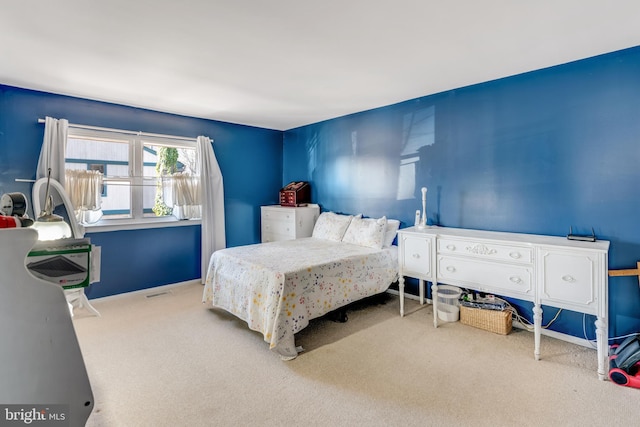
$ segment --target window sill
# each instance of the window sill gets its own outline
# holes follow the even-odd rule
[[[146,220],[118,219],[101,220],[95,224],[87,225],[84,226],[86,234],[105,232],[129,230],[160,228],[186,226],[201,225],[201,219],[180,220],[173,218],[154,218]]]

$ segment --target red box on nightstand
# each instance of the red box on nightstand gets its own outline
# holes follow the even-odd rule
[[[301,181],[299,182],[292,182],[280,190],[279,198],[281,206],[302,206],[307,205],[310,201],[310,186],[308,182]]]

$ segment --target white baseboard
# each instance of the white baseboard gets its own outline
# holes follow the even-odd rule
[[[139,295],[145,296],[151,294],[158,294],[164,292],[170,291],[172,289],[179,287],[197,284],[202,284],[201,279],[196,279],[192,280],[186,281],[181,282],[153,287],[140,290],[134,291],[113,295],[92,299],[89,301],[93,302],[110,300]]]
[[[568,342],[585,347],[589,348],[596,349],[595,345],[590,341],[584,338],[577,337],[567,334],[547,329],[542,329],[540,334],[553,338]],[[532,331],[519,322],[513,321],[513,327],[526,330],[533,333],[533,329]]]
[[[546,329],[542,329],[540,334],[553,338],[568,342],[585,347],[589,348],[596,349],[595,345],[590,341],[584,338],[577,337],[567,334],[551,330]],[[533,330],[529,330],[529,329],[519,322],[513,320],[513,327],[529,331],[533,333]],[[419,296],[407,293],[405,293],[405,298],[414,300],[419,301]],[[388,289],[387,292],[394,295],[399,295],[398,291],[392,289]],[[431,304],[433,300],[424,298],[426,303]]]

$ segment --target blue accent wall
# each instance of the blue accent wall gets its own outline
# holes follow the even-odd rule
[[[312,185],[312,198],[325,210],[401,219],[403,228],[413,224],[415,211],[421,208],[420,187],[427,186],[428,223],[444,226],[564,236],[571,226],[576,233],[590,233],[593,227],[598,238],[611,241],[609,260],[610,269],[632,268],[640,258],[640,46],[559,66],[457,89],[286,131],[284,135],[283,183],[295,180],[309,180]],[[640,291],[637,277],[614,277],[609,280],[610,334],[620,335],[640,330]],[[583,315],[565,311],[551,328],[580,337],[595,339],[592,316],[587,316],[583,332]],[[515,302],[530,319],[530,304]],[[544,324],[552,318],[556,309],[545,310]]]
[[[19,182],[14,179],[34,179],[45,127],[36,121],[47,116],[69,119],[70,123],[191,137],[206,135],[214,140],[213,147],[223,175],[225,190],[225,211],[227,247],[260,242],[260,205],[276,203],[282,179],[282,132],[278,131],[169,114],[130,107],[0,85],[0,193],[20,191],[30,198],[32,184]],[[102,262],[101,281],[88,287],[87,292],[90,299],[200,278],[200,226],[183,226],[182,227],[94,233],[87,234],[93,243],[102,247]]]

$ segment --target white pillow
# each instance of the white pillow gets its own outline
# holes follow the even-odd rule
[[[391,247],[396,235],[400,225],[400,221],[393,219],[387,219],[387,223],[384,240],[383,247]]]
[[[336,241],[341,241],[353,217],[350,215],[337,214],[332,212],[322,212],[316,222],[312,233],[312,237],[322,239]]]
[[[387,220],[385,216],[378,219],[370,218],[353,218],[342,240],[343,242],[350,243],[373,248],[381,249],[383,244],[386,230]]]

